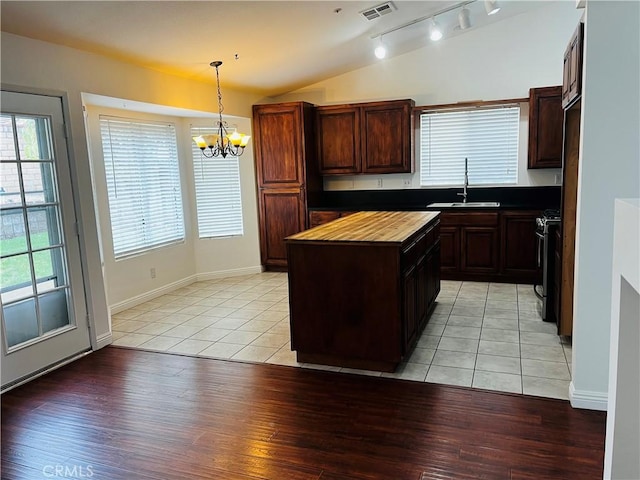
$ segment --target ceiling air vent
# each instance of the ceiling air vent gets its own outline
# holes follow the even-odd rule
[[[367,20],[371,20],[375,19],[392,12],[396,9],[392,2],[386,2],[379,5],[362,11],[360,12]]]

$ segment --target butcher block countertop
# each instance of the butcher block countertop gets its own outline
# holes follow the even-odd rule
[[[440,212],[392,211],[366,211],[350,215],[288,237],[286,240],[292,242],[304,241],[325,242],[365,242],[402,243],[414,234],[422,227],[428,224],[437,218]]]

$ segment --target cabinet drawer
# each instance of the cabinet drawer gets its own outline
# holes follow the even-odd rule
[[[499,216],[498,212],[476,212],[472,213],[464,212],[442,212],[440,218],[442,226],[497,226]]]
[[[401,263],[403,271],[415,265],[419,257],[425,253],[427,236],[426,232],[421,232],[418,236],[413,238],[407,245],[402,247]]]
[[[440,221],[437,221],[437,223],[428,229],[427,232],[426,244],[428,248],[435,245],[435,244],[439,238],[440,234]]]

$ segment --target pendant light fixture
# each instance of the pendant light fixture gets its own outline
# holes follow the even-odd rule
[[[222,104],[222,99],[219,76],[219,68],[222,64],[222,61],[214,61],[209,64],[216,69],[216,73],[219,117],[215,134],[202,135],[192,138],[197,146],[201,149],[203,156],[208,158],[221,157],[226,158],[227,155],[234,156],[241,156],[251,137],[240,133],[234,129],[233,133],[229,134],[227,121],[223,121],[222,115],[224,108]]]

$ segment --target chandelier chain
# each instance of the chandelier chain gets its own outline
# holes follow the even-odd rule
[[[220,84],[219,75],[219,66],[215,66],[216,71],[217,89],[218,100],[219,108],[219,120],[221,124],[223,123],[222,116],[224,108],[222,102],[222,97]]]

